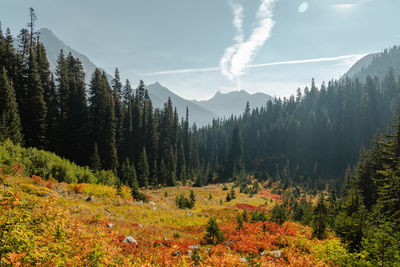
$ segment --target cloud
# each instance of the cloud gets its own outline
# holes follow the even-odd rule
[[[248,66],[253,60],[266,41],[270,38],[272,29],[275,23],[272,19],[272,10],[276,0],[261,0],[261,2],[256,15],[257,23],[258,25],[253,30],[248,40],[244,41],[243,34],[243,8],[238,2],[230,2],[232,7],[234,16],[233,20],[233,24],[236,30],[236,34],[234,38],[236,43],[226,49],[223,56],[220,61],[221,73],[230,80],[238,78],[244,74]]]
[[[243,11],[243,6],[237,2],[233,2],[234,0],[229,1],[231,7],[233,11],[234,17],[232,22],[234,27],[236,31],[235,37],[233,38],[236,42],[234,45],[225,49],[224,54],[221,59],[220,62],[221,73],[229,79],[232,80],[234,77],[230,71],[230,67],[232,58],[238,49],[240,45],[244,40],[243,29],[243,18],[244,20]]]
[[[333,7],[338,8],[344,10],[349,10],[354,8],[365,4],[371,2],[375,0],[354,0],[352,1],[347,1],[343,3],[335,4],[332,5]]]
[[[311,63],[330,62],[339,61],[349,65],[352,65],[367,54],[353,54],[351,55],[347,55],[332,57],[326,57],[307,59],[298,60],[282,61],[266,63],[258,64],[250,64],[246,66],[249,68],[256,68],[273,66],[284,65],[304,64]],[[207,68],[200,68],[184,69],[164,71],[147,73],[141,75],[148,76],[162,75],[181,74],[189,73],[208,72],[218,71],[221,69],[218,67],[211,67]]]

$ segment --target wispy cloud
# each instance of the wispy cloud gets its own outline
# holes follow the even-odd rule
[[[352,1],[347,1],[342,3],[334,4],[333,5],[334,7],[345,10],[349,10],[354,8],[365,4],[371,2],[375,0],[354,0]]]
[[[338,61],[347,63],[349,65],[353,64],[367,54],[353,54],[351,55],[347,55],[332,57],[326,57],[306,59],[297,60],[283,61],[274,62],[258,64],[250,64],[246,67],[251,68],[256,68],[273,66],[284,65],[306,64],[310,63],[333,62]],[[200,68],[184,69],[174,70],[155,72],[145,73],[141,75],[149,76],[162,75],[181,74],[190,73],[209,72],[220,71],[220,67],[210,67],[208,68]]]
[[[233,20],[233,24],[236,30],[236,33],[234,39],[236,43],[226,49],[223,56],[220,61],[220,66],[222,74],[231,80],[238,79],[244,74],[249,65],[253,60],[266,41],[270,38],[272,29],[275,23],[272,18],[272,10],[276,0],[261,0],[261,2],[256,15],[258,25],[253,30],[248,40],[244,41],[243,34],[243,7],[237,2],[230,2],[232,7],[234,16]]]

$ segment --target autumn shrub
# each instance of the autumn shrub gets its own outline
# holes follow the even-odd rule
[[[72,190],[75,194],[79,194],[83,193],[83,185],[81,184],[73,184],[72,186]]]
[[[43,181],[42,177],[36,175],[32,175],[32,179],[33,183],[37,185],[41,185],[43,182]]]
[[[107,185],[114,185],[116,181],[115,175],[110,171],[99,171],[94,173],[87,167],[81,167],[65,159],[60,157],[53,153],[33,148],[24,148],[19,145],[15,145],[9,140],[0,142],[0,168],[2,168],[4,173],[16,175],[25,174],[29,176],[34,175],[40,176],[45,179],[52,177],[56,178],[59,182],[74,183],[99,183]]]
[[[46,195],[47,194],[52,194],[52,191],[45,187],[42,187],[36,186],[32,184],[27,184],[23,183],[19,185],[22,192],[25,192],[29,194],[42,197]]]

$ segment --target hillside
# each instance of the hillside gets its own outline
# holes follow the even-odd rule
[[[344,77],[357,78],[364,82],[367,76],[377,77],[381,80],[383,80],[390,69],[393,68],[394,74],[396,78],[400,73],[400,46],[393,46],[392,48],[384,49],[382,52],[370,54],[361,59],[352,66],[343,76]]]
[[[243,90],[226,93],[222,93],[218,91],[213,98],[208,100],[198,101],[194,100],[193,102],[211,111],[219,116],[223,118],[226,117],[242,115],[246,106],[246,103],[249,102],[251,109],[259,108],[266,105],[267,101],[272,99],[272,97],[266,94],[260,93],[250,94],[244,90]]]
[[[293,222],[278,223],[254,219],[255,210],[265,210],[269,219],[269,210],[280,197],[264,190],[251,197],[237,191],[237,198],[229,202],[224,202],[226,194],[222,185],[215,185],[199,188],[184,186],[143,191],[152,200],[148,203],[132,201],[128,187],[123,187],[120,193],[113,187],[101,185],[83,184],[70,184],[47,181],[38,176],[27,177],[17,170],[6,174],[3,170],[0,174],[0,263],[12,266],[27,265],[62,266],[97,266],[101,265],[136,266],[189,266],[194,265],[217,266],[247,266],[251,264],[282,266],[290,265],[315,266],[338,265],[351,262],[351,256],[333,235],[323,241],[312,239],[310,228]],[[224,238],[214,244],[208,244],[205,240],[206,225],[211,217],[216,218]],[[196,202],[194,209],[186,210],[176,208],[175,199],[178,194],[189,195],[190,190],[194,191]],[[242,228],[238,228],[236,216],[242,215],[244,208],[252,219],[242,222]]]
[[[50,29],[46,28],[42,28],[38,31],[40,34],[40,40],[44,45],[46,49],[47,57],[50,64],[50,69],[54,74],[56,69],[58,56],[62,48],[64,55],[68,55],[70,53],[81,61],[85,75],[85,80],[88,85],[90,82],[91,76],[95,70],[97,66],[86,56],[72,48],[67,45],[53,33]],[[107,78],[111,81],[112,77],[111,75],[107,73]]]

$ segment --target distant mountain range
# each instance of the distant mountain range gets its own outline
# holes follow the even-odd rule
[[[189,110],[189,116],[191,123],[195,122],[199,126],[210,124],[213,118],[222,117],[230,117],[232,114],[236,116],[243,114],[247,100],[251,108],[262,107],[272,97],[262,93],[250,94],[243,90],[224,94],[219,92],[211,99],[203,101],[187,100],[177,95],[167,88],[157,82],[146,86],[148,90],[150,98],[155,108],[163,108],[165,101],[166,103],[169,97],[176,108],[180,117],[184,117],[186,112],[186,106]],[[86,83],[89,84],[92,74],[97,66],[86,56],[75,50],[67,45],[54,34],[50,29],[44,28],[39,30],[40,34],[40,39],[46,48],[47,55],[50,65],[50,70],[55,72],[57,61],[61,48],[66,56],[71,52],[74,57],[79,58],[82,63],[84,71],[86,75]],[[110,82],[113,75],[107,74],[107,76]]]
[[[247,102],[249,102],[250,108],[260,107],[266,104],[268,100],[272,100],[272,97],[266,94],[262,93],[249,94],[249,93],[243,90],[230,92],[225,94],[218,91],[213,98],[209,99],[210,100],[198,101],[194,100],[193,102],[211,111],[216,114],[220,117],[228,117],[232,115],[237,116],[243,114],[246,106]]]
[[[381,81],[392,67],[396,78],[400,75],[400,47],[398,46],[391,47],[393,48],[386,49],[381,52],[377,53],[372,53],[367,55],[358,61],[344,74],[342,78],[347,76],[351,78],[357,78],[364,81],[367,76],[375,77],[376,75]]]

